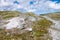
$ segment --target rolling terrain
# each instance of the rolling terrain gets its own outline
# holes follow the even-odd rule
[[[59,12],[55,13],[43,14],[37,15],[31,12],[21,13],[22,12],[12,11],[0,11],[0,40],[60,40],[59,36],[60,38],[59,34],[60,36],[60,24],[59,26],[60,22],[60,13]]]
[[[50,28],[49,27],[49,32],[52,37],[52,40],[60,40],[60,12],[56,12],[56,13],[45,14],[45,16],[43,13],[43,17],[53,22],[53,26],[52,24]]]

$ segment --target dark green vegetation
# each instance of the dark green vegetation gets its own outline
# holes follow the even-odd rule
[[[44,19],[37,21],[34,26],[33,29],[36,37],[38,37],[38,39],[36,40],[46,40],[51,39],[48,33],[48,29],[50,26],[51,24],[52,26],[52,22],[48,20]],[[44,36],[45,36],[45,37],[44,38]],[[43,38],[40,38],[41,37]]]
[[[16,12],[4,11],[0,11],[0,15],[4,18],[2,19],[9,19],[10,18],[19,16],[20,12],[14,11]]]
[[[33,30],[29,32],[30,31],[26,31],[26,32],[21,34],[17,33],[13,34],[14,33],[8,33],[4,30],[6,29],[0,29],[0,40],[49,40],[47,39],[51,40],[53,39],[49,36],[48,29],[52,24],[52,22],[44,18],[40,17],[41,19],[41,20],[33,22],[32,21],[32,26]],[[21,13],[17,12],[10,12],[6,11],[8,12],[3,11],[5,12],[0,12],[0,14],[3,18],[4,19],[9,19],[10,18],[19,16]],[[26,15],[32,16],[35,17],[37,15],[30,13],[28,14],[27,12]],[[19,32],[18,30],[17,32]]]

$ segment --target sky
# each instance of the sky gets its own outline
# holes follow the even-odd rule
[[[27,12],[34,12],[36,14],[42,14],[54,12],[60,12],[60,0],[0,0],[0,11],[14,11]]]

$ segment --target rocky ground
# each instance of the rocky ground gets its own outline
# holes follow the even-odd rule
[[[27,13],[21,13],[21,12],[17,12],[16,10],[15,12],[10,12],[10,11],[2,11],[0,12],[0,40],[59,40],[60,36],[59,35],[60,35],[60,31],[59,28],[60,28],[60,25],[59,25],[60,24],[60,21],[58,21],[60,16],[57,16],[54,14],[53,16],[52,14],[36,15],[34,13],[31,12],[29,13],[27,12]],[[55,17],[54,16],[55,16]],[[54,17],[54,18],[53,18]]]

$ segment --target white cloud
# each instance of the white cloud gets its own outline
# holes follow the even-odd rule
[[[6,10],[13,10],[11,11],[15,10],[13,11],[18,10],[26,10],[28,12],[37,12],[38,11],[42,13],[43,12],[47,12],[56,11],[54,10],[59,9],[60,11],[60,3],[53,2],[49,0],[23,0],[25,1],[21,0],[4,0],[6,1],[2,0],[0,3],[0,11],[3,10],[3,11]],[[18,4],[13,2],[16,1],[20,3]],[[32,3],[34,4],[30,4],[30,1],[34,2]]]
[[[24,8],[20,5],[15,6],[18,8]]]
[[[12,2],[8,2],[3,0],[1,0],[0,4],[0,8],[2,6],[9,6],[13,4]]]
[[[60,3],[52,2],[50,2],[49,5],[50,8],[56,9],[60,9]]]
[[[37,10],[35,9],[29,9],[31,10],[27,10],[27,12],[33,12]]]

